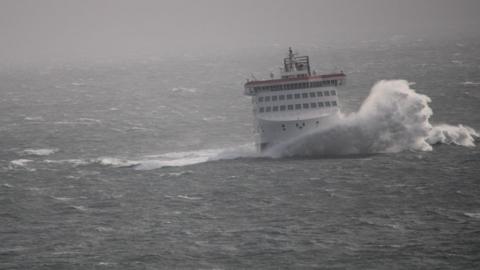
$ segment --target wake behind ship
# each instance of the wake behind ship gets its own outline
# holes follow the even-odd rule
[[[280,79],[260,80],[248,81],[244,86],[244,94],[252,97],[253,111],[255,122],[256,143],[258,151],[265,151],[278,144],[284,142],[320,127],[328,121],[333,120],[339,112],[338,87],[345,85],[346,75],[342,72],[322,75],[312,74],[308,56],[298,56],[289,48],[288,58],[284,58]]]

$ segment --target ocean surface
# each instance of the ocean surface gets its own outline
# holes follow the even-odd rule
[[[304,45],[299,52],[309,55],[314,69],[319,73],[343,70],[347,75],[347,86],[338,90],[342,115],[338,121],[263,155],[255,153],[251,101],[243,95],[243,83],[252,76],[263,78],[277,71],[287,49],[277,46],[247,50],[223,51],[215,54],[156,57],[135,61],[101,61],[0,68],[0,269],[480,269],[480,152],[478,134],[480,127],[480,38],[439,42],[421,40],[411,41],[366,42],[355,46]]]

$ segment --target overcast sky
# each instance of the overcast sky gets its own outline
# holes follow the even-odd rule
[[[187,51],[197,51],[217,49],[293,44],[339,42],[352,43],[373,39],[385,39],[400,35],[415,38],[447,37],[451,35],[478,35],[480,27],[480,0],[290,0],[107,0],[0,0],[0,61],[37,61],[86,58],[103,58],[142,57],[148,55],[170,55]]]

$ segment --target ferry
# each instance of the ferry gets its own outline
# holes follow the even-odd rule
[[[346,84],[346,76],[343,71],[320,75],[311,70],[309,57],[296,54],[289,48],[288,55],[283,61],[283,66],[280,70],[280,78],[274,80],[274,75],[270,73],[270,80],[248,80],[244,86],[244,94],[252,97],[253,111],[254,118],[257,150],[263,152],[275,146],[318,128],[329,121],[334,121],[340,110],[340,106],[338,98],[338,88]]]

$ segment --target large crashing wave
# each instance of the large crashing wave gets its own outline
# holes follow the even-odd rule
[[[370,93],[358,112],[348,115],[339,114],[337,119],[324,125],[320,128],[281,144],[268,151],[267,155],[274,157],[295,156],[307,156],[340,155],[395,152],[407,150],[428,151],[432,150],[432,144],[446,143],[472,147],[479,134],[472,128],[460,125],[454,126],[444,124],[435,126],[428,122],[433,113],[428,104],[432,101],[428,96],[417,93],[410,88],[411,84],[404,80],[384,80],[375,84]]]
[[[252,144],[223,149],[208,149],[195,151],[167,153],[158,155],[149,155],[133,160],[105,157],[95,159],[79,160],[47,161],[57,163],[71,163],[76,166],[81,165],[98,164],[115,167],[132,167],[139,170],[148,170],[165,167],[176,167],[196,164],[210,161],[250,157],[271,157],[276,158],[296,156],[301,157],[353,155],[358,154],[391,153],[407,150],[426,151],[432,150],[432,145],[442,143],[473,147],[476,139],[480,136],[474,129],[461,125],[455,126],[444,124],[434,126],[428,121],[433,114],[429,104],[431,100],[428,96],[417,93],[410,88],[411,84],[404,80],[392,80],[377,82],[372,89],[370,94],[357,113],[347,115],[339,114],[338,118],[316,129],[278,145],[266,152],[261,154],[256,153],[255,148]]]

